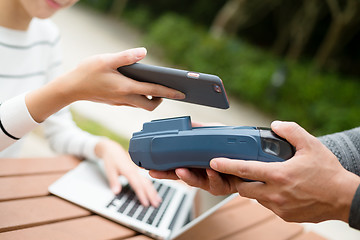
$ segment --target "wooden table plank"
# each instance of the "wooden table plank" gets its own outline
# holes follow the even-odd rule
[[[303,227],[301,225],[294,223],[288,223],[279,218],[274,215],[274,217],[266,221],[261,224],[256,225],[243,231],[241,231],[226,237],[220,239],[225,240],[239,240],[237,239],[246,240],[267,240],[271,239],[282,240],[288,240],[293,238],[299,234],[303,231]]]
[[[48,196],[48,186],[65,173],[77,166],[80,160],[67,156],[62,156],[53,158],[4,159],[0,159],[0,239],[16,239],[42,240],[49,239],[60,240],[87,239],[91,240],[104,239],[150,240],[150,238],[111,221],[96,215],[92,215],[89,211],[54,196]],[[254,202],[244,198],[236,197],[208,218],[196,226],[190,231],[176,240],[198,239],[217,240],[225,240],[239,239],[243,240],[252,239],[260,240],[264,239],[289,240],[326,240],[314,233],[305,233],[301,224],[292,224],[284,222],[269,210]]]
[[[269,210],[261,206],[250,201],[245,201],[247,202],[237,205],[233,205],[232,201],[243,201],[235,198],[235,199],[227,203],[233,206],[232,208],[223,207],[222,211],[218,211],[197,225],[193,227],[191,231],[189,231],[181,236],[176,238],[176,240],[201,239],[213,240],[217,239],[221,239],[226,236],[232,235],[234,233],[241,231],[250,227],[254,225],[260,224],[267,219],[274,217],[274,214]]]
[[[63,173],[51,173],[53,174],[32,175],[24,176],[2,177],[0,179],[0,201],[32,197],[44,196],[49,195],[48,188],[52,183],[63,175]]]
[[[242,197],[238,195],[239,196],[237,196],[229,202],[223,206],[219,208],[219,211],[227,210],[239,207],[241,205],[246,203],[250,203],[251,200],[247,198]]]
[[[74,218],[90,215],[90,212],[86,210],[68,202],[59,198],[51,196],[42,197],[18,200],[0,202],[0,232],[1,232],[28,227],[69,219]]]
[[[135,232],[125,227],[103,218],[102,217],[93,215],[93,216],[84,217],[65,221],[18,230],[2,233],[0,233],[0,239],[5,240],[50,240],[94,240],[117,239],[126,239],[135,235]],[[143,240],[150,239],[148,238],[143,238]]]
[[[80,162],[80,160],[72,156],[64,155],[65,156],[60,156],[52,158],[4,158],[0,159],[0,177],[7,176],[35,174],[48,173],[61,172],[65,173],[67,171],[72,169],[77,166]]]

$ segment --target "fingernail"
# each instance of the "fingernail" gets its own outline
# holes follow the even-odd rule
[[[187,96],[185,94],[181,92],[178,92],[176,93],[174,98],[177,99],[183,99]]]
[[[161,201],[155,200],[157,201],[153,201],[152,206],[156,208],[158,208],[160,205]]]
[[[176,176],[180,179],[181,179],[178,174],[176,170],[175,172]]]
[[[111,188],[113,193],[116,194],[118,194],[120,191],[120,186],[118,185],[119,186],[114,186]]]
[[[218,166],[217,160],[216,159],[212,159],[214,160],[211,160],[210,165],[211,168],[216,169]]]
[[[134,55],[137,59],[143,58],[147,53],[147,49],[143,47],[139,47],[141,48],[136,48],[132,50],[132,51]]]
[[[281,121],[277,120],[276,120],[271,123],[271,127],[274,128],[278,127],[281,123]]]
[[[182,168],[179,168],[175,170],[175,173],[178,178],[181,179],[181,176],[180,175],[181,175],[181,171],[183,171]],[[179,173],[180,171],[180,174]]]
[[[143,205],[144,207],[148,207],[149,205],[149,201],[148,200],[144,200]]]

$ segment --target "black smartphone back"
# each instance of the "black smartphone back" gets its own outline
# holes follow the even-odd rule
[[[186,102],[224,109],[229,108],[229,105],[226,93],[222,81],[218,76],[214,75],[201,73],[182,70],[171,68],[149,65],[138,63],[136,63],[131,65],[119,67],[118,70],[123,75],[138,81],[153,83],[159,84],[182,92],[186,95],[185,99],[179,100]]]

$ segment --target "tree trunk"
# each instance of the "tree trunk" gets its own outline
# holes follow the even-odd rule
[[[320,1],[316,0],[305,0],[303,3],[303,7],[298,12],[294,18],[294,21],[292,21],[290,33],[290,45],[287,54],[287,58],[294,60],[298,60],[307,44],[309,40],[311,35],[313,32],[318,19],[321,12],[322,6]]]
[[[344,47],[344,41],[347,40],[348,41],[355,33],[353,25],[358,23],[360,20],[360,4],[358,0],[347,0],[345,7],[343,11],[341,11],[339,4],[336,0],[327,0],[327,2],[332,14],[332,22],[326,35],[315,57],[315,63],[318,68],[323,68],[329,58]]]
[[[272,46],[272,47],[271,51],[277,55],[282,55],[288,46],[289,41],[289,37],[290,33],[289,34],[289,29],[288,25],[286,26],[284,26],[278,29],[278,34],[277,32],[276,38]]]
[[[284,1],[283,4],[284,6],[280,7],[276,13],[275,23],[277,31],[276,33],[276,37],[271,48],[272,52],[273,52],[278,55],[282,55],[285,52],[289,45],[292,26],[293,25],[294,17],[299,10],[300,6],[298,6],[298,2],[288,1]]]
[[[229,32],[230,24],[231,26],[232,22],[236,15],[239,17],[247,18],[246,14],[241,13],[241,10],[246,7],[245,6],[247,0],[228,0],[225,4],[220,10],[216,17],[210,29],[210,33],[215,37],[220,37],[224,35]]]
[[[129,0],[114,0],[111,5],[110,10],[110,14],[117,16],[120,16],[126,6],[126,5],[128,1]]]
[[[284,0],[228,0],[226,3],[216,16],[210,29],[210,33],[215,37],[220,37],[226,34],[229,35],[235,35],[239,30],[254,24],[261,21],[265,17],[277,6]]]

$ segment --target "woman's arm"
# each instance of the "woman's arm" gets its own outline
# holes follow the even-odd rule
[[[78,67],[62,76],[38,89],[28,93],[24,96],[18,96],[3,103],[0,107],[0,151],[9,146],[51,115],[68,105],[79,100],[86,100],[105,103],[113,105],[124,105],[143,108],[147,110],[154,110],[161,102],[161,98],[181,99],[185,97],[183,93],[166,87],[154,84],[135,81],[120,74],[117,70],[118,67],[134,63],[144,58],[146,54],[146,48],[134,48],[119,53],[98,55],[87,59],[81,63]],[[145,96],[154,96],[150,100]]]
[[[26,97],[26,104],[32,117],[37,122],[41,122],[54,113],[73,102],[80,100],[86,100],[105,103],[113,105],[125,105],[143,108],[147,110],[153,110],[159,105],[161,101],[160,97],[176,99],[181,99],[185,97],[183,93],[177,91],[166,87],[154,84],[135,81],[120,74],[117,70],[118,67],[132,64],[144,58],[146,54],[146,48],[136,48],[113,54],[105,54],[92,57],[82,62],[77,68],[53,81],[41,88],[30,93]],[[145,96],[152,96],[156,98],[149,99]]]

